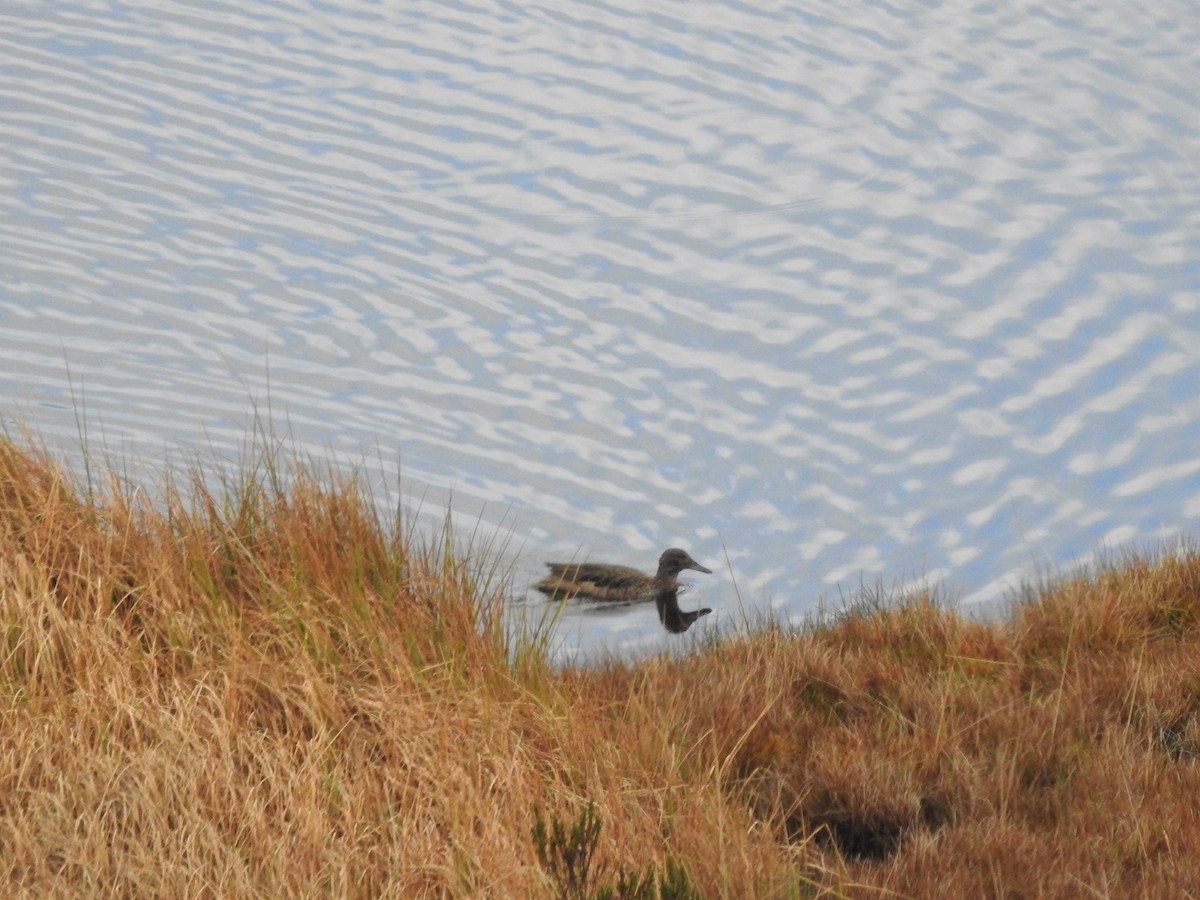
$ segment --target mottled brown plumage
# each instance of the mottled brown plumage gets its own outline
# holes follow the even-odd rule
[[[707,573],[712,571],[697,563],[682,549],[670,548],[661,555],[656,575],[650,576],[630,567],[593,563],[547,563],[551,573],[536,584],[536,589],[555,599],[574,597],[610,601],[630,601],[649,598],[676,590],[678,586],[678,574],[685,568]]]

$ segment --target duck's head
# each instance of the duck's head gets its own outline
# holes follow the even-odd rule
[[[660,557],[658,571],[659,576],[674,576],[687,568],[711,575],[711,570],[701,565],[691,558],[687,552],[678,548],[672,548],[665,551]]]

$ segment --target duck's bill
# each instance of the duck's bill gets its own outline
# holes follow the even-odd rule
[[[700,572],[708,574],[712,574],[712,570],[701,565],[693,561],[687,568],[699,571]]]

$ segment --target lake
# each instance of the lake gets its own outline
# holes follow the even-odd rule
[[[1064,572],[1112,550],[1170,547],[1196,534],[1200,503],[1200,7],[1190,0],[1144,3],[800,2],[413,2],[93,3],[48,1],[0,6],[0,415],[9,431],[25,424],[78,460],[80,437],[147,473],[197,451],[237,459],[257,415],[268,416],[299,451],[379,470],[435,523],[448,505],[465,531],[478,527],[504,556],[519,606],[546,559],[608,561],[651,569],[663,548],[681,545],[715,574],[694,576],[680,603],[714,609],[689,632],[734,625],[767,609],[789,620],[869,585],[933,584],[969,605],[1006,597],[1025,580]],[[564,614],[561,653],[608,647],[635,653],[682,645],[645,605]]]

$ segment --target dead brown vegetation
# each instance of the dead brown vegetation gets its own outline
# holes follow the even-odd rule
[[[852,609],[830,625],[799,632],[773,627],[703,643],[685,656],[558,671],[547,664],[538,635],[508,635],[500,624],[504,585],[487,559],[464,552],[449,533],[425,540],[378,517],[359,483],[262,457],[212,490],[199,471],[149,496],[113,477],[106,490],[87,497],[46,453],[0,441],[0,874],[6,893],[73,896],[601,897],[607,896],[800,897],[825,895],[931,897],[1191,896],[1200,891],[1200,834],[1194,802],[1200,782],[1200,558],[1193,551],[1134,561],[1036,591],[1003,623],[975,623],[922,597]],[[576,883],[566,856],[582,847],[588,854]]]

